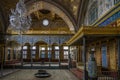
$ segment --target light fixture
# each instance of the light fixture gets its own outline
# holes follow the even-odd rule
[[[30,28],[32,19],[31,19],[30,15],[27,14],[26,4],[25,6],[24,1],[25,0],[19,0],[19,1],[16,5],[15,11],[13,8],[11,11],[11,15],[9,16],[10,20],[9,18],[10,24],[11,29],[18,32],[19,33],[25,32]]]
[[[44,26],[48,26],[49,24],[49,20],[47,19],[43,19],[42,23]]]
[[[26,6],[24,2],[24,0],[19,0],[19,1],[16,5],[15,11],[13,8],[11,11],[11,15],[9,16],[10,20],[9,18],[10,24],[9,28],[10,26],[10,28],[18,33],[19,33],[19,34],[21,38],[21,49],[22,51],[23,42],[22,37],[22,33],[28,32],[26,31],[29,30],[29,29],[31,25],[32,20],[30,16],[30,15],[27,14],[28,12],[26,8]],[[22,58],[21,61],[21,66],[23,66],[23,52],[21,51]]]

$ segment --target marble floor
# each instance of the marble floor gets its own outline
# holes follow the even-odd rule
[[[39,71],[36,69],[25,69],[27,70],[23,69],[25,70],[21,70],[17,72],[11,74],[4,77],[0,78],[0,80],[80,80],[74,76],[69,70],[62,70],[58,69],[54,70],[53,68],[53,70],[51,69],[46,71],[49,72],[52,76],[48,78],[37,78],[33,75]]]
[[[5,76],[18,71],[21,69],[5,69],[1,72],[0,70],[0,78],[3,76]]]

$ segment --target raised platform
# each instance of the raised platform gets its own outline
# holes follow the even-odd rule
[[[82,80],[83,76],[83,70],[81,70],[77,68],[72,68],[74,69],[70,69],[70,70],[75,76],[81,80]]]

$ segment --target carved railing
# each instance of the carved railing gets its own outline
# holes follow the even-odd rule
[[[103,71],[99,73],[98,74],[98,80],[118,80],[118,72],[116,71]]]

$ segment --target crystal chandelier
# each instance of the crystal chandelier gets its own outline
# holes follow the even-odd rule
[[[19,0],[19,1],[16,5],[15,11],[13,8],[11,11],[11,15],[9,17],[10,19],[9,20],[10,24],[10,28],[15,31],[19,33],[24,33],[25,32],[30,28],[32,19],[31,19],[30,15],[27,15],[27,11],[26,7],[24,3],[24,0]]]

